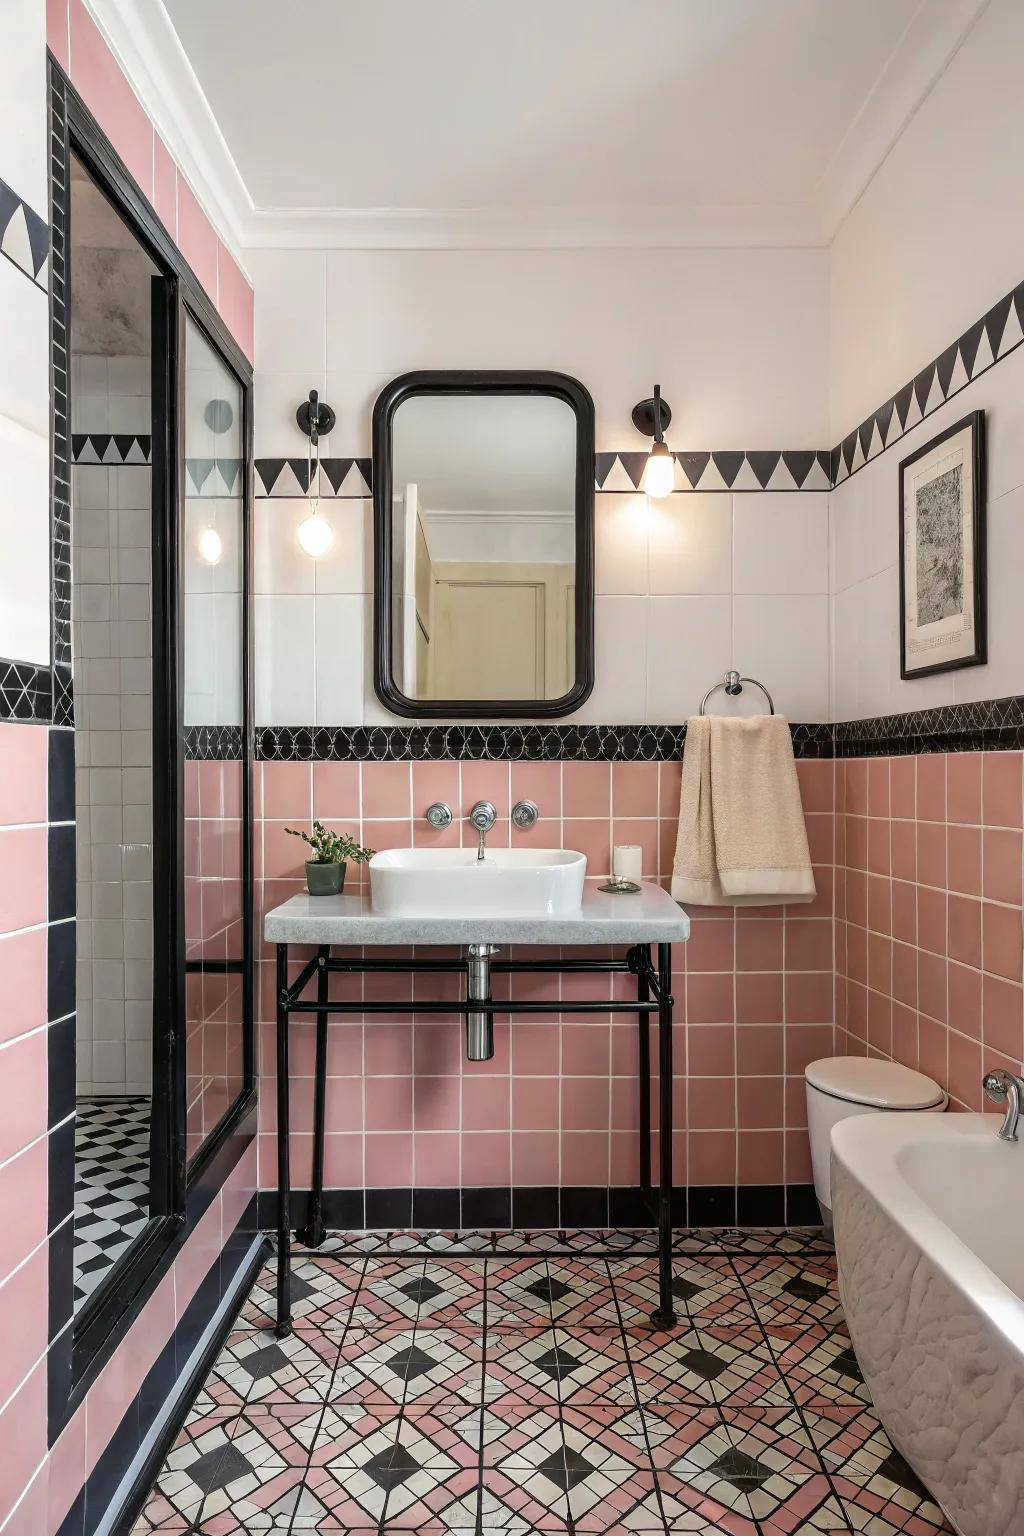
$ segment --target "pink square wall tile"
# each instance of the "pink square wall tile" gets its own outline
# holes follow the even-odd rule
[[[47,767],[48,733],[46,727],[23,724],[3,723],[0,727],[0,826],[33,823],[45,823],[47,819]]]
[[[0,1458],[0,1525],[5,1523],[46,1453],[47,1391],[47,1363],[43,1359],[32,1371],[15,1396],[0,1413],[0,1443],[3,1447],[3,1454]]]
[[[455,846],[459,843],[458,818],[460,799],[460,766],[458,762],[437,761],[415,762],[412,766],[412,789],[411,814],[418,825],[426,826],[424,819],[427,810],[431,804],[439,803],[448,805],[456,819],[451,830],[455,831]]]
[[[462,1175],[463,1187],[499,1187],[511,1184],[511,1139],[509,1131],[496,1131],[482,1132],[463,1132],[462,1141]]]
[[[890,764],[887,758],[872,759],[868,764],[868,816],[872,818],[888,818],[890,814]]]
[[[245,356],[252,362],[254,355],[254,299],[252,287],[224,244],[217,239],[217,283],[218,309],[225,324]]]
[[[655,878],[662,872],[660,868],[660,847],[657,821],[653,819],[623,819],[615,818],[611,828],[612,856],[614,861],[614,846],[619,845],[629,845],[641,847],[642,875],[645,879]],[[670,868],[664,873],[671,874]]]
[[[612,764],[612,813],[615,818],[646,818],[657,817],[659,813],[658,790],[659,779],[658,764],[642,762],[623,762]]]
[[[916,769],[914,757],[907,756],[892,759],[890,765],[890,813],[893,818],[912,819],[916,816]]]
[[[509,1129],[511,1096],[510,1079],[505,1077],[485,1077],[467,1076],[462,1078],[462,1126],[464,1132],[492,1131],[503,1131]]]
[[[1005,907],[986,902],[982,908],[982,945],[984,969],[1018,983],[1024,980],[1022,952],[1022,915],[1019,907]]]
[[[364,818],[398,820],[410,817],[412,813],[410,764],[402,762],[367,762],[362,764],[362,814]]]
[[[482,799],[493,803],[501,823],[506,824],[511,810],[510,787],[510,765],[507,761],[464,761],[460,766],[460,804],[451,806],[455,815],[467,818],[473,805]],[[500,830],[497,826],[489,837],[496,842],[495,834]],[[501,830],[507,830],[507,824]]]
[[[736,1179],[737,1152],[735,1131],[715,1131],[688,1131],[686,1140],[688,1181],[693,1185],[713,1185],[734,1183]]]
[[[46,1530],[58,1531],[85,1482],[86,1421],[87,1403],[83,1402],[63,1430],[51,1449],[47,1467],[48,1510]]]
[[[942,822],[946,821],[946,757],[941,754],[927,754],[916,758],[917,780],[916,784],[917,816],[919,821]]]
[[[197,279],[213,302],[217,304],[218,252],[218,237],[194,193],[184,177],[179,172],[177,180],[177,200],[178,246]]]
[[[610,1157],[610,1139],[607,1131],[579,1131],[563,1129],[560,1140],[561,1180],[564,1186],[607,1186],[609,1181]]]
[[[976,753],[953,753],[947,757],[947,815],[950,822],[978,825],[981,821],[982,783],[981,755]]]
[[[268,763],[261,764],[262,816],[271,819],[286,819],[303,830],[308,831],[313,812],[312,773],[310,764],[299,762]]]
[[[834,763],[830,761],[800,760],[796,764],[802,803],[805,812],[832,812],[834,791]]]
[[[0,885],[0,935],[44,923],[47,916],[47,832],[44,826],[0,828],[0,870],[4,871]]]
[[[562,764],[555,762],[513,762],[511,766],[511,783],[510,792],[513,803],[526,798],[536,804],[541,814],[538,830],[548,821],[562,817]]]
[[[461,1183],[461,1141],[459,1135],[451,1132],[429,1133],[417,1132],[414,1136],[414,1188],[458,1188]]]
[[[177,244],[177,189],[178,175],[176,163],[159,135],[154,133],[154,163],[153,204],[158,217],[173,241]]]
[[[983,894],[987,899],[1021,906],[1022,896],[1022,837],[1020,832],[1004,828],[985,828],[982,835]]]
[[[773,1185],[784,1183],[784,1164],[785,1144],[783,1130],[753,1129],[740,1131],[737,1138],[737,1181],[743,1185]]]
[[[611,765],[606,763],[567,762],[563,764],[563,816],[567,818],[609,817],[611,813]]]
[[[564,845],[584,854],[587,859],[587,878],[607,877],[611,868],[611,824],[606,820],[567,820],[563,822]]]
[[[41,926],[29,930],[0,936],[0,1043],[26,1033],[47,1021],[46,979],[47,975],[47,929]]]
[[[175,1306],[176,1320],[180,1321],[193,1297],[219,1256],[222,1246],[222,1203],[218,1195],[200,1219],[175,1261],[173,1273],[175,1278]],[[94,1448],[90,1443],[89,1452],[91,1457]]]
[[[40,1029],[31,1034],[18,1038],[0,1050],[0,1164],[22,1151],[47,1131],[47,1030]]]
[[[513,1074],[518,1077],[529,1076],[547,1076],[559,1073],[560,1039],[558,1026],[552,1023],[532,1023],[527,1020],[517,1020],[511,1035],[511,1063]]]
[[[405,1132],[412,1127],[413,1085],[411,1077],[380,1077],[367,1080],[364,1088],[365,1102],[365,1124],[368,1132]]]
[[[35,1364],[45,1356],[48,1342],[48,1249],[44,1244],[37,1247],[26,1261],[0,1285],[0,1306],[9,1325],[5,1328],[5,1345],[0,1354],[0,1402],[7,1401]]]
[[[996,752],[982,753],[982,812],[985,825],[1021,828],[1024,823],[1024,777],[1022,773],[1023,754],[1019,752]]]
[[[0,1167],[0,1208],[5,1214],[0,1233],[0,1284],[4,1281],[47,1236],[47,1139],[41,1138]]]
[[[316,762],[312,767],[313,814],[319,819],[332,822],[339,818],[348,822],[356,822],[360,815],[359,764],[352,762]]]
[[[781,1023],[784,1019],[784,975],[780,972],[746,972],[737,974],[735,981],[735,1007],[737,1023],[747,1025]]]
[[[544,1187],[557,1185],[559,1181],[559,1137],[556,1131],[535,1132],[514,1130],[511,1135],[511,1182],[516,1186]]]
[[[528,1078],[513,1077],[511,1085],[511,1124],[514,1131],[532,1131],[557,1130],[559,1122],[559,1083],[557,1078]]]
[[[948,881],[950,890],[970,895],[981,894],[981,833],[979,827],[950,824],[947,828]]]
[[[70,57],[72,82],[108,136],[145,195],[152,201],[154,132],[151,122],[87,11],[82,0],[70,0]]]
[[[403,1188],[412,1186],[413,1162],[413,1137],[411,1133],[371,1133],[366,1135],[364,1143],[365,1169],[365,1184],[371,1188]]]

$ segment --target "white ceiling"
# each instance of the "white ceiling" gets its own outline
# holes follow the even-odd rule
[[[264,0],[158,0],[141,7],[122,0],[86,0],[132,75],[147,74],[170,106],[164,131],[176,153],[195,149],[201,180],[230,204],[236,231],[250,243],[426,244],[822,242],[829,238],[988,0],[338,0],[313,8]]]

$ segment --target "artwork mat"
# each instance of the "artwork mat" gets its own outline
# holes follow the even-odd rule
[[[944,431],[900,464],[900,677],[905,680],[986,662],[984,535],[984,411],[976,411]],[[920,529],[918,503],[923,493],[956,468],[960,468],[960,518],[962,565],[959,579],[961,602],[959,612],[918,625]]]

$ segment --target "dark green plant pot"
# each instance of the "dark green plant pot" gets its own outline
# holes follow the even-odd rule
[[[339,894],[344,888],[346,864],[325,864],[307,861],[305,865],[307,886],[310,896],[326,896]]]

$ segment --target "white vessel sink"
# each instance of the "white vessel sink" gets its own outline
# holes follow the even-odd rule
[[[379,913],[400,916],[528,917],[561,916],[580,911],[586,868],[586,855],[567,849],[488,849],[483,863],[478,862],[476,849],[434,849],[404,848],[379,851],[369,861],[372,908]]]

